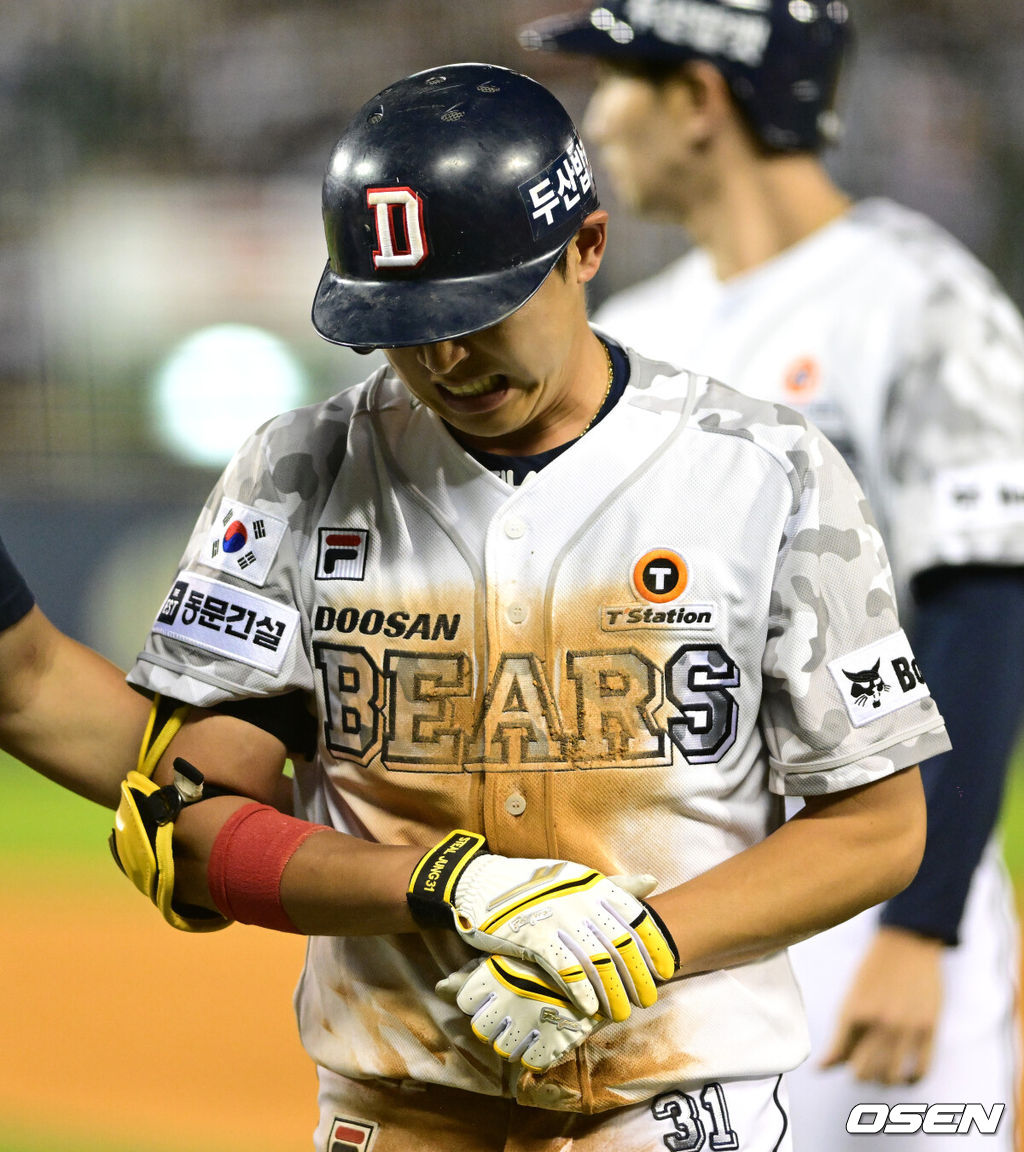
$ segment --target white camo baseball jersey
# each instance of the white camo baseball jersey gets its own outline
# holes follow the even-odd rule
[[[782,794],[823,794],[877,779],[948,748],[944,727],[898,622],[886,555],[860,489],[832,446],[796,413],[630,354],[631,382],[612,413],[544,469],[514,489],[470,457],[388,369],[325,403],[281,416],[256,433],[233,460],[197,523],[177,577],[130,680],[197,705],[302,690],[314,701],[321,728],[316,762],[296,764],[302,815],[374,841],[429,846],[453,826],[477,827],[499,854],[574,858],[612,874],[652,871],[665,888],[679,884],[762,839],[781,822]],[[312,940],[296,998],[303,1043],[315,1062],[342,1075],[440,1083],[557,1110],[594,1111],[647,1099],[663,1086],[775,1074],[803,1060],[808,1044],[800,999],[785,953],[666,985],[655,1007],[594,1033],[584,1055],[538,1075],[511,1067],[473,1037],[466,1016],[434,995],[434,983],[471,957],[453,932]]]

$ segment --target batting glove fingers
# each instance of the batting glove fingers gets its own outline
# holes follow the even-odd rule
[[[448,999],[454,998],[457,1005],[470,1019],[470,1025],[475,1035],[504,1059],[537,1072],[545,1071],[565,1058],[588,1037],[601,1022],[578,1011],[562,991],[537,968],[504,956],[493,956],[475,962],[436,985],[437,993]]]

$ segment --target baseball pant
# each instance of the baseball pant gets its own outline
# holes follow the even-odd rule
[[[320,1119],[315,1138],[315,1152],[526,1152],[665,1152],[665,1148],[687,1152],[792,1152],[785,1084],[781,1075],[766,1079],[727,1081],[667,1090],[640,1104],[589,1115],[522,1106],[511,1100],[416,1082],[354,1081],[320,1068]]]

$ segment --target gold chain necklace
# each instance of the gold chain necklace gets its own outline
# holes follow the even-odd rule
[[[611,388],[614,381],[614,368],[610,352],[607,345],[604,341],[600,341],[607,363],[607,381],[604,393],[598,406],[590,420],[579,435],[581,436],[587,433],[593,425],[604,406],[610,393]]]

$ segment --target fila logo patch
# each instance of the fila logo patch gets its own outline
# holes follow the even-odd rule
[[[354,1119],[335,1117],[332,1122],[331,1131],[325,1152],[370,1152],[375,1134],[378,1126],[372,1122]]]
[[[677,553],[668,549],[657,549],[645,553],[635,562],[632,572],[632,584],[639,596],[652,603],[664,603],[678,598],[685,589],[688,579],[687,565]]]
[[[828,668],[841,694],[853,725],[859,727],[885,716],[907,705],[929,697],[929,692],[904,632],[900,630],[888,637],[830,662]]]
[[[364,576],[368,538],[368,530],[353,528],[319,528],[316,580],[351,580],[362,581]]]
[[[208,566],[230,574],[246,582],[260,587],[264,585],[287,527],[285,519],[223,497],[216,517],[210,527],[201,560]]]

